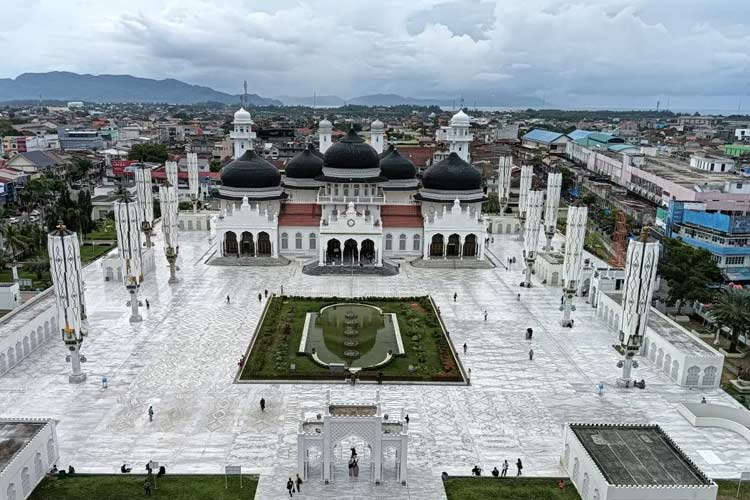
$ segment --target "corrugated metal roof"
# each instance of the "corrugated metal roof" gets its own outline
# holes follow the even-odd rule
[[[553,142],[559,138],[565,134],[563,134],[558,132],[541,129],[533,129],[522,137],[523,140],[529,140],[543,143],[548,144]]]
[[[580,129],[577,129],[567,134],[572,140],[576,141],[587,137],[594,132]]]

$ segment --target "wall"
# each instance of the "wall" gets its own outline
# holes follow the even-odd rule
[[[55,302],[54,291],[50,288],[23,304],[0,319],[0,375],[4,374],[24,359],[32,352],[53,337],[59,338],[57,319],[57,311]]]
[[[0,498],[6,499],[13,497],[9,493],[13,490],[16,500],[24,500],[30,496],[36,486],[41,482],[45,475],[59,459],[59,453],[56,430],[56,421],[49,419],[4,419],[8,422],[20,422],[39,423],[46,422],[45,426],[34,435],[26,446],[19,450],[16,454],[0,473]]]

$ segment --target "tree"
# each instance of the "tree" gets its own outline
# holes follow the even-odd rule
[[[218,172],[220,171],[222,167],[222,163],[220,160],[214,159],[215,160],[211,160],[209,167],[211,172]]]
[[[67,169],[68,177],[73,181],[80,181],[88,178],[93,167],[93,163],[89,159],[81,157],[75,157],[71,162]]]
[[[713,293],[707,286],[721,281],[721,272],[707,250],[690,246],[679,240],[672,238],[663,240],[663,252],[659,264],[659,274],[668,281],[669,287],[668,304],[673,305],[678,304],[678,315],[683,304],[694,301],[707,302],[711,300]]]
[[[42,280],[43,276],[45,272],[49,271],[50,267],[50,263],[48,258],[43,256],[37,256],[32,260],[25,265],[26,268],[35,273],[37,280]]]
[[[132,147],[128,155],[128,159],[143,162],[149,162],[162,163],[166,161],[169,156],[166,146],[161,144],[137,144]]]
[[[482,213],[500,213],[501,207],[498,198],[498,193],[488,193],[488,200],[482,204]]]
[[[17,263],[18,256],[24,252],[28,246],[28,242],[19,229],[13,224],[8,224],[2,228],[2,234],[5,246],[10,258],[10,265],[12,269],[13,277],[14,281],[18,281],[18,261]]]
[[[711,311],[711,315],[715,322],[721,327],[726,327],[731,329],[730,345],[728,352],[737,353],[738,349],[739,335],[746,333],[750,330],[750,292],[746,290],[731,289],[722,291],[718,301],[713,307]]]

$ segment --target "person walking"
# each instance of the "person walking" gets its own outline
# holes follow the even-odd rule
[[[534,352],[533,349],[530,349],[529,352],[529,360],[532,361],[533,361]]]
[[[268,290],[266,289],[265,288],[264,293],[265,297],[268,297]]]
[[[467,343],[464,343],[463,346],[463,351],[465,355],[467,353],[467,349],[468,349]]]
[[[265,411],[266,403],[265,399],[263,398],[261,398],[260,401],[260,407],[262,412],[264,412]]]
[[[296,476],[295,485],[296,483],[296,492],[299,493],[301,492],[301,485],[303,482],[298,473]]]
[[[148,415],[150,423],[153,419],[154,413],[153,406],[149,406],[148,411]]]
[[[145,298],[145,302],[147,310],[151,309],[150,308],[150,303],[147,298],[146,300]]]
[[[517,477],[521,476],[523,467],[522,461],[519,457],[516,464],[517,470]]]
[[[258,293],[258,298],[260,304],[262,301],[262,294],[260,293]]]
[[[486,309],[484,312],[484,321],[487,321],[487,318],[488,314]]]
[[[147,478],[144,482],[143,487],[145,496],[151,496],[151,485]]]
[[[517,301],[520,302],[521,296],[521,295],[519,292],[517,295]]]
[[[226,297],[226,303],[229,304],[230,304],[230,297],[228,294]]]
[[[290,476],[286,484],[286,488],[288,491],[290,497],[293,497],[293,493],[294,483],[291,478]]]
[[[407,425],[409,424],[410,420],[410,418],[408,414],[405,417],[405,421]]]
[[[504,460],[500,477],[507,477],[507,473],[509,465],[507,460]]]
[[[457,300],[457,292],[454,292],[454,297],[453,295],[454,301],[455,303]]]

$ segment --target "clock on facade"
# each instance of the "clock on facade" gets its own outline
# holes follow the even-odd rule
[[[347,224],[349,227],[353,227],[355,224],[355,220],[353,219],[348,219]]]

